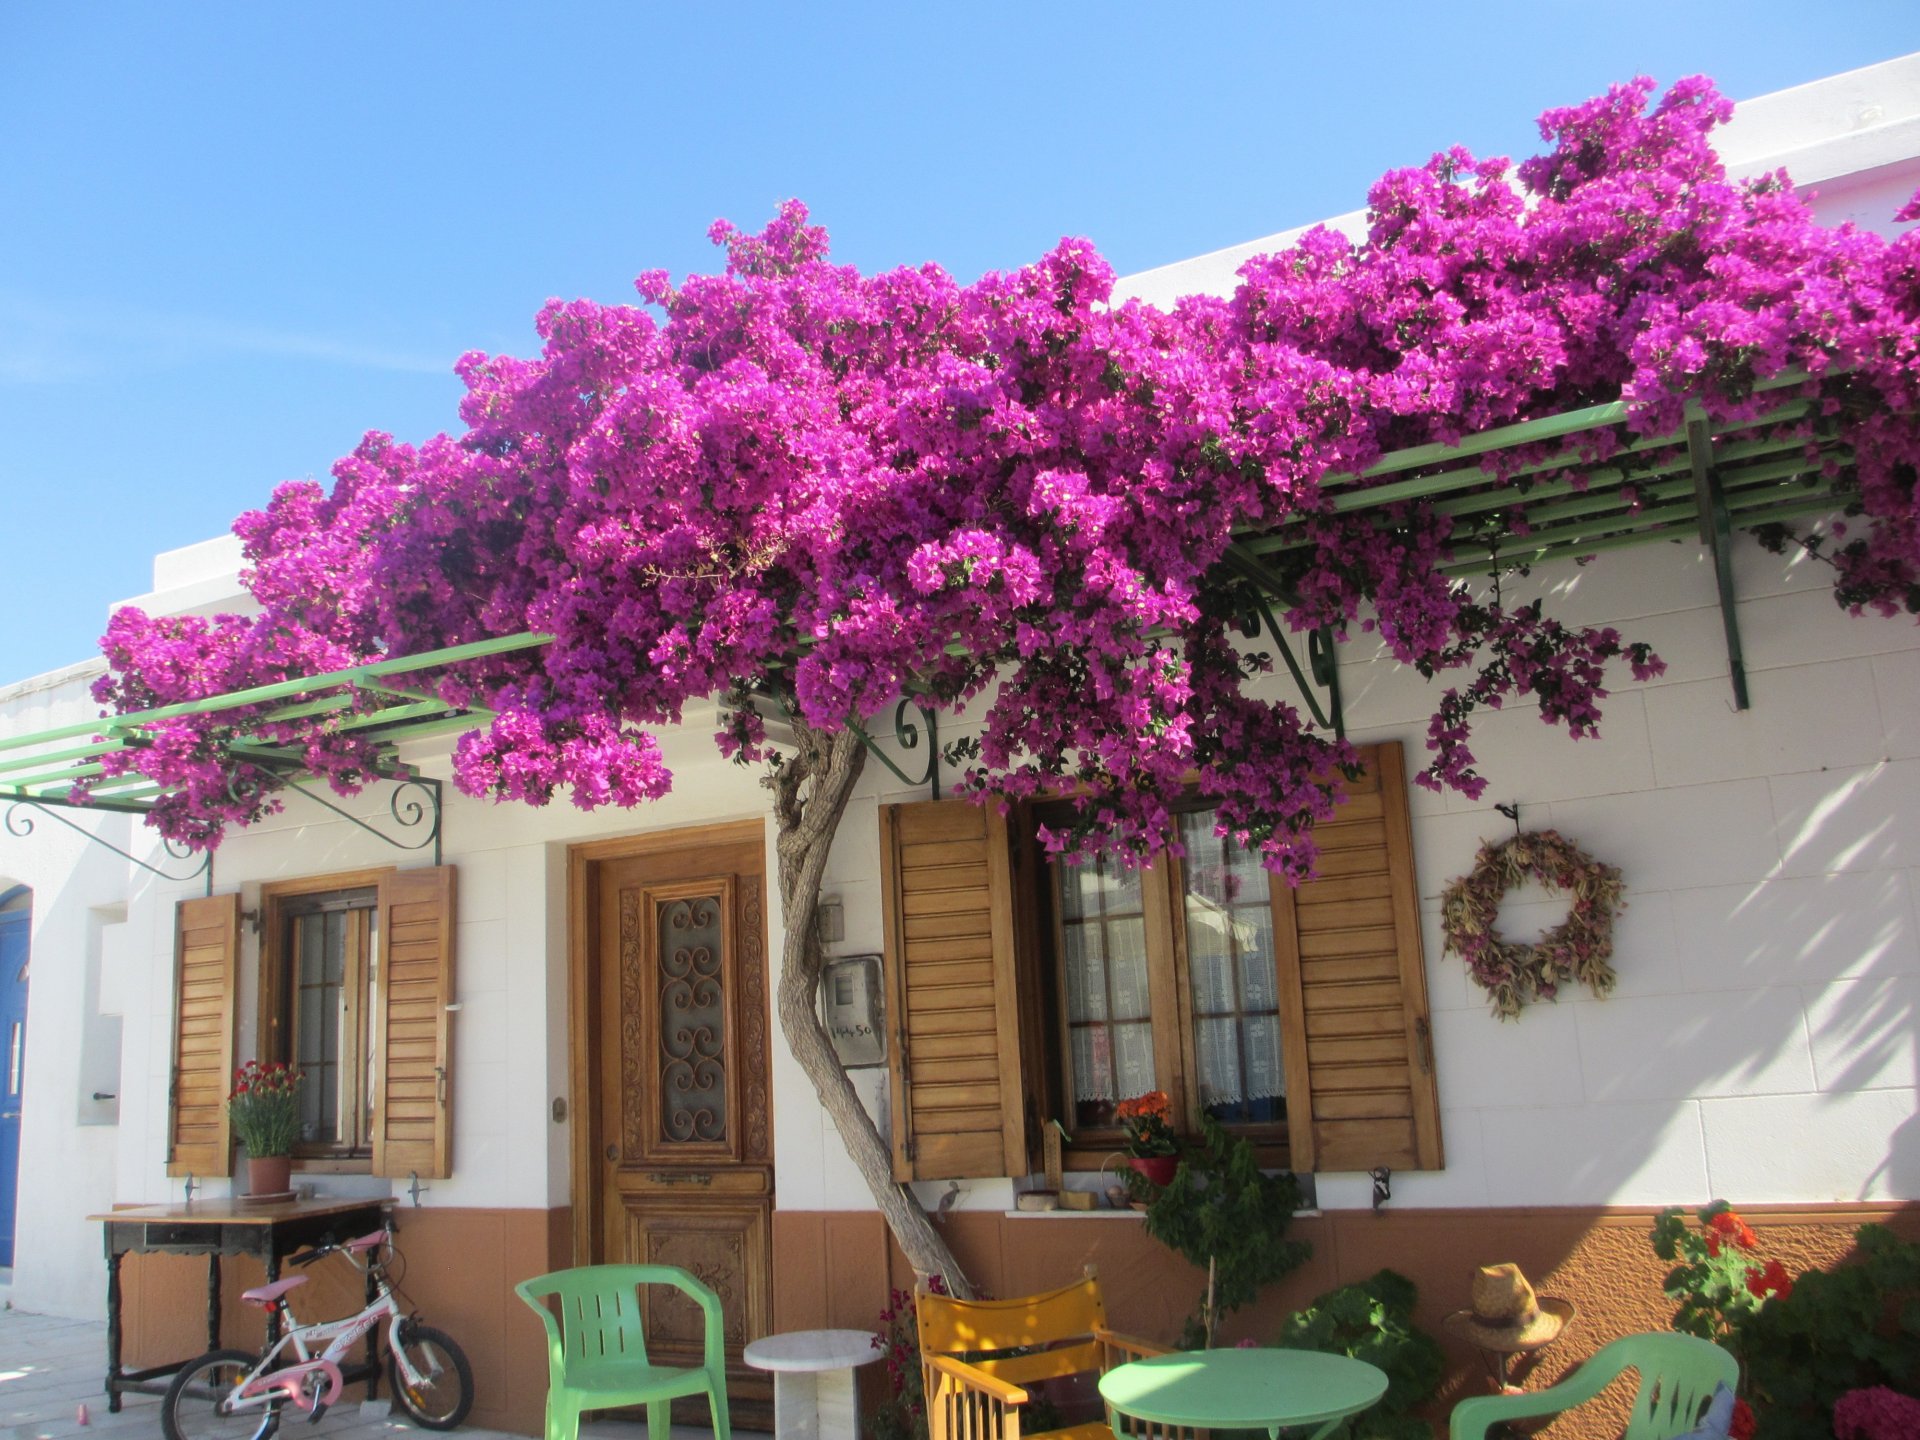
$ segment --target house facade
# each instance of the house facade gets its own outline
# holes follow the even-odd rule
[[[1117,1161],[1116,1101],[1159,1088],[1184,1129],[1213,1112],[1312,1183],[1296,1229],[1314,1256],[1228,1332],[1264,1337],[1311,1296],[1389,1264],[1419,1282],[1426,1328],[1463,1303],[1473,1266],[1508,1259],[1581,1310],[1544,1373],[1668,1315],[1645,1234],[1653,1208],[1731,1199],[1789,1264],[1833,1259],[1867,1218],[1920,1232],[1920,642],[1912,620],[1847,616],[1818,564],[1742,542],[1731,578],[1751,705],[1735,709],[1720,586],[1705,546],[1665,543],[1539,566],[1526,580],[1558,616],[1649,642],[1668,665],[1654,682],[1617,685],[1597,738],[1575,742],[1522,705],[1479,717],[1474,747],[1490,788],[1479,802],[1412,786],[1437,692],[1358,633],[1336,648],[1339,705],[1369,772],[1328,827],[1321,880],[1292,893],[1215,839],[1203,810],[1179,819],[1189,855],[1139,873],[1045,861],[1033,839],[1043,812],[1002,817],[936,796],[925,735],[879,733],[829,863],[829,1012],[855,1087],[910,1185],[976,1283],[1003,1296],[1063,1283],[1098,1262],[1121,1327],[1171,1339],[1205,1280],[1104,1199]],[[102,1313],[99,1211],[244,1189],[218,1101],[234,1063],[284,1059],[308,1073],[296,1183],[317,1195],[394,1196],[410,1296],[473,1356],[481,1385],[474,1421],[536,1433],[547,1373],[537,1325],[509,1292],[526,1275],[601,1258],[681,1263],[723,1291],[732,1342],[822,1324],[869,1328],[909,1271],[773,1014],[783,924],[767,796],[756,772],[723,762],[698,717],[662,737],[674,791],[637,811],[535,810],[390,782],[328,807],[297,793],[267,822],[227,835],[208,874],[160,849],[131,816],[14,807],[0,836],[0,893],[29,915],[13,1305],[56,1315]],[[1514,804],[1524,829],[1554,829],[1625,874],[1610,998],[1568,992],[1502,1022],[1440,939],[1439,893],[1516,823],[1493,807]],[[1747,103],[1721,142],[1736,171],[1791,170],[1825,219],[1881,227],[1920,184],[1920,56]],[[203,1261],[145,1256],[125,1267],[130,1362],[198,1349]],[[210,613],[240,605],[237,543],[224,539],[157,557],[149,611]],[[0,741],[93,719],[84,665],[0,690]],[[1155,300],[1230,285],[1237,264],[1282,236],[1131,278],[1121,290]],[[1066,1186],[1094,1192],[1099,1209],[1025,1212],[1045,1124],[1066,1129]],[[1510,935],[1556,925],[1565,903],[1522,892],[1501,913]],[[422,776],[446,777],[452,735],[414,743],[402,758]],[[1460,1349],[1451,1387],[1474,1385],[1475,1356]]]

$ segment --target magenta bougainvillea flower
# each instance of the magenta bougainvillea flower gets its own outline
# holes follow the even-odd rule
[[[1373,514],[1336,513],[1320,484],[1395,449],[1624,397],[1630,418],[1558,454],[1547,445],[1488,459],[1493,478],[1528,464],[1579,475],[1622,445],[1675,430],[1689,401],[1725,421],[1802,394],[1849,449],[1860,517],[1829,554],[1847,605],[1920,609],[1913,457],[1920,452],[1920,241],[1819,226],[1785,176],[1728,181],[1708,139],[1731,106],[1697,78],[1657,99],[1645,80],[1542,118],[1545,151],[1517,166],[1452,150],[1376,183],[1362,241],[1321,230],[1245,266],[1230,297],[1111,304],[1112,271],[1086,240],[1066,240],[1030,267],[961,285],[934,265],[870,275],[830,262],[825,233],[793,202],[757,235],[716,224],[723,275],[639,278],[640,306],[554,300],[539,314],[537,356],[464,355],[463,433],[410,445],[373,433],[321,483],[293,480],[238,523],[258,614],[204,619],[117,614],[97,698],[121,712],[525,630],[552,633],[551,646],[450,667],[428,678],[442,698],[497,714],[456,749],[455,780],[470,793],[542,804],[564,789],[579,806],[634,805],[672,784],[652,727],[680,723],[691,700],[757,692],[831,730],[872,717],[907,692],[948,711],[982,698],[986,722],[968,742],[964,791],[1004,799],[1070,790],[1080,815],[1049,842],[1143,853],[1170,831],[1169,810],[1190,783],[1219,807],[1221,824],[1283,875],[1304,875],[1351,751],[1248,685],[1265,663],[1239,635],[1248,584],[1222,563],[1233,535],[1296,521],[1304,541],[1274,557],[1290,625],[1375,631],[1396,660],[1449,679],[1431,722],[1426,783],[1480,793],[1469,737],[1477,709],[1525,699],[1576,737],[1596,733],[1611,667],[1652,674],[1659,660],[1611,629],[1575,627],[1443,575],[1456,541],[1448,516],[1416,502]],[[375,756],[341,711],[263,726],[257,709],[155,726],[153,745],[109,762],[175,786],[155,814],[166,833],[203,846],[274,806],[274,778],[230,746],[249,727],[343,789],[360,784]],[[761,755],[761,721],[743,706],[717,741],[740,759]],[[1808,378],[1761,396],[1754,387],[1791,371]]]

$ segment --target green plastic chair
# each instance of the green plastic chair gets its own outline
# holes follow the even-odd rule
[[[731,1440],[725,1378],[724,1331],[720,1299],[716,1293],[685,1270],[667,1265],[603,1265],[581,1267],[535,1277],[516,1285],[515,1292],[540,1316],[548,1335],[550,1377],[544,1440],[577,1440],[580,1417],[586,1411],[646,1404],[649,1440],[670,1440],[670,1401],[702,1393],[708,1398],[715,1440]],[[639,1288],[651,1284],[672,1285],[700,1305],[704,1313],[704,1364],[694,1368],[671,1368],[650,1362],[645,1348]],[[557,1322],[547,1299],[558,1296],[561,1315]]]
[[[1499,1422],[1557,1414],[1592,1399],[1627,1369],[1637,1369],[1640,1378],[1630,1420],[1620,1440],[1671,1440],[1696,1427],[1718,1384],[1737,1385],[1739,1364],[1731,1354],[1709,1341],[1674,1332],[1651,1332],[1622,1338],[1603,1347],[1568,1379],[1538,1392],[1469,1398],[1456,1404],[1450,1419],[1450,1440],[1484,1440],[1490,1427]]]

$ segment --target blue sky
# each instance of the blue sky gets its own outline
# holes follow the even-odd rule
[[[1899,3],[1614,3],[1257,5],[573,4],[60,4],[0,5],[0,437],[0,684],[91,655],[109,602],[149,588],[151,553],[213,536],[285,478],[321,475],[370,428],[417,440],[456,423],[452,360],[468,348],[527,353],[535,309],[552,295],[626,300],[639,270],[711,268],[706,226],[719,215],[755,228],[784,196],[801,196],[833,234],[837,258],[869,268],[936,260],[963,278],[1029,261],[1065,233],[1090,237],[1125,274],[1355,208],[1378,173],[1458,142],[1480,153],[1531,154],[1536,114],[1634,75],[1710,74],[1735,98],[1769,92],[1920,48],[1920,7]]]

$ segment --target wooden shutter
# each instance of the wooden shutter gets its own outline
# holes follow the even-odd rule
[[[1294,1170],[1440,1169],[1443,1159],[1404,764],[1398,742],[1360,748],[1367,774],[1349,787],[1349,798],[1332,820],[1317,827],[1320,878],[1295,890],[1276,878],[1273,884],[1291,1165]]]
[[[450,1176],[451,1106],[450,1005],[454,998],[454,869],[448,866],[392,872],[382,877],[378,889],[379,957],[375,976],[373,1037],[375,1062],[372,1127],[372,1170],[377,1176]]]
[[[890,1044],[894,1176],[899,1180],[992,1177],[1026,1172],[1009,852],[1005,819],[992,809],[952,800],[882,807],[880,819]]]
[[[231,1174],[231,1139],[226,1104],[234,1063],[235,1008],[241,902],[238,894],[182,900],[176,908],[175,1016],[169,1110],[167,1173],[171,1175],[224,1176]]]

